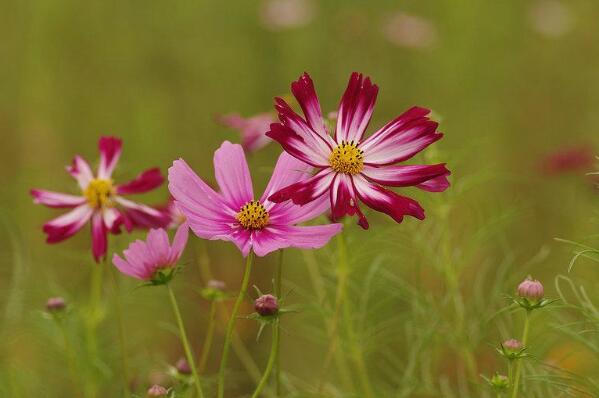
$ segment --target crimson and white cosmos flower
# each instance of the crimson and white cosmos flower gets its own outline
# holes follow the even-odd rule
[[[291,199],[295,204],[304,205],[323,196],[329,196],[333,221],[345,215],[358,215],[360,225],[366,230],[369,224],[359,208],[359,201],[373,209],[386,213],[397,222],[401,222],[406,214],[424,220],[424,211],[417,201],[398,194],[381,186],[402,187],[414,186],[423,190],[434,192],[444,191],[449,185],[447,177],[450,173],[445,164],[423,165],[395,165],[409,159],[443,136],[436,131],[438,124],[427,117],[430,111],[423,108],[413,107],[364,140],[363,136],[370,120],[379,88],[359,73],[353,73],[340,103],[335,131],[332,138],[327,129],[311,78],[305,72],[291,87],[292,92],[302,109],[306,119],[296,114],[283,99],[277,97],[275,107],[279,114],[280,123],[272,124],[267,135],[280,143],[286,152],[317,169],[316,174],[309,179],[295,183],[280,190],[269,197],[273,202],[280,203]]]
[[[87,161],[77,154],[74,159],[71,166],[67,166],[67,171],[77,180],[81,194],[75,195],[36,189],[30,191],[36,204],[42,204],[52,208],[67,208],[73,210],[44,224],[43,230],[47,235],[47,243],[60,242],[72,236],[91,220],[92,242],[93,257],[98,261],[107,254],[107,232],[119,233],[122,224],[129,231],[134,227],[162,227],[167,221],[165,214],[151,207],[128,200],[123,195],[144,193],[156,188],[163,183],[164,179],[158,168],[147,169],[130,182],[116,186],[111,177],[120,157],[122,141],[114,137],[101,137],[99,141],[100,161],[97,173],[94,175]]]
[[[298,206],[290,202],[284,203],[275,203],[267,199],[271,194],[283,187],[310,177],[310,166],[284,153],[279,157],[271,178],[262,196],[256,200],[253,192],[252,181],[242,146],[225,141],[214,155],[215,176],[221,192],[216,192],[209,186],[181,159],[174,162],[168,173],[169,188],[177,206],[186,217],[186,221],[194,233],[204,239],[232,241],[246,257],[252,249],[257,256],[264,256],[271,252],[282,248],[293,247],[305,249],[322,247],[343,228],[341,224],[306,226],[296,225],[316,218],[328,209],[328,200],[316,200],[305,206]]]

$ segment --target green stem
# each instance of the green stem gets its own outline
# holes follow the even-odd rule
[[[280,335],[279,334],[279,325],[278,327],[279,320],[276,320],[273,325],[271,350],[269,358],[263,375],[251,398],[256,398],[260,396],[260,394],[266,385],[268,381],[270,374],[272,371],[278,356],[279,342]]]
[[[246,295],[249,282],[249,279],[254,259],[254,254],[251,250],[246,261],[245,271],[243,277],[239,294],[236,300],[227,326],[221,360],[218,377],[218,398],[224,398],[224,386],[225,372],[227,364],[230,346],[239,309]]]
[[[115,267],[111,267],[114,286],[114,299],[115,311],[118,327],[118,336],[121,355],[121,366],[122,370],[121,377],[123,385],[123,391],[126,398],[130,393],[129,385],[128,366],[126,344],[125,330],[122,313],[122,307],[120,297],[120,292],[117,275],[117,271]]]
[[[273,326],[276,330],[276,346],[277,344],[275,355],[275,389],[276,397],[281,397],[281,382],[280,375],[281,371],[280,360],[280,318]],[[284,251],[281,249],[279,253],[279,260],[275,271],[274,286],[274,293],[278,300],[280,300],[282,295],[282,268]],[[274,340],[274,334],[273,337]]]
[[[184,325],[179,308],[178,304],[173,291],[168,282],[166,285],[173,310],[175,317],[177,321],[180,333],[181,342],[182,342],[187,360],[190,365],[194,382],[197,392],[199,398],[203,398],[204,396],[199,376],[198,375],[196,366],[187,336]]]
[[[54,319],[60,330],[63,338],[64,344],[65,356],[68,364],[72,386],[75,398],[76,397],[80,396],[78,389],[77,376],[75,361],[75,357],[66,328],[63,322],[64,321],[55,315]]]
[[[212,300],[210,307],[209,321],[207,330],[202,347],[202,353],[200,361],[198,370],[200,374],[203,374],[205,369],[211,348],[215,328],[215,324],[217,304],[216,300]]]
[[[89,369],[89,376],[87,380],[85,388],[87,397],[94,398],[97,396],[96,372],[96,365],[98,358],[98,348],[96,331],[99,323],[102,317],[101,296],[102,296],[103,274],[104,264],[93,264],[90,282],[90,298],[88,314],[86,322],[86,333],[87,353],[91,369]]]
[[[521,373],[522,359],[517,359],[514,378],[513,387],[512,398],[517,398],[518,394],[520,378]],[[522,343],[523,347],[527,347],[528,336],[529,332],[530,324],[530,311],[527,310],[525,318],[523,334],[522,339]]]

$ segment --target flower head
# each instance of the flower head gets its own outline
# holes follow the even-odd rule
[[[175,366],[178,373],[182,375],[189,375],[193,372],[189,364],[185,358],[180,358],[177,362]]]
[[[155,168],[144,171],[131,181],[123,184],[116,184],[111,177],[120,157],[122,141],[114,137],[101,137],[99,141],[100,161],[96,174],[93,173],[87,161],[77,155],[67,170],[78,182],[80,194],[75,195],[35,189],[30,191],[35,203],[45,205],[52,208],[67,208],[71,210],[65,214],[48,222],[42,227],[47,236],[47,243],[60,242],[74,235],[89,221],[91,222],[92,240],[92,251],[96,262],[107,254],[107,232],[119,233],[123,225],[129,231],[134,227],[153,227],[162,226],[165,222],[164,214],[153,208],[126,199],[124,195],[143,193],[155,189],[163,183],[164,179],[159,169]]]
[[[266,135],[266,133],[269,129],[270,124],[276,121],[274,115],[268,112],[259,114],[246,118],[243,117],[237,114],[231,114],[223,116],[219,119],[223,125],[238,130],[241,136],[241,144],[244,150],[248,153],[257,151],[265,146],[271,141]]]
[[[257,313],[262,316],[271,316],[276,314],[279,309],[279,305],[276,297],[270,294],[265,294],[257,298],[254,302],[254,307]]]
[[[537,280],[533,280],[530,276],[521,283],[519,285],[517,290],[520,297],[525,298],[531,301],[538,301],[542,299],[544,295],[544,289],[542,284]]]
[[[515,339],[509,339],[500,344],[500,348],[497,348],[497,352],[508,360],[512,360],[524,358],[528,356],[526,349],[520,341]]]
[[[523,346],[521,342],[515,339],[509,339],[504,342],[503,343],[503,347],[508,350],[512,351],[516,351],[521,350]]]
[[[573,172],[577,173],[589,171],[593,166],[595,159],[593,151],[590,146],[579,146],[555,151],[545,156],[542,160],[541,167],[543,172],[549,175],[554,175],[562,173]]]
[[[64,310],[66,306],[66,304],[65,300],[61,297],[53,297],[48,299],[46,303],[46,307],[47,311],[52,312],[58,312]]]
[[[487,382],[490,386],[492,388],[496,391],[498,392],[502,392],[506,391],[509,387],[510,383],[508,377],[504,375],[498,374],[500,373],[496,373],[489,379],[485,378]]]
[[[115,253],[113,256],[113,263],[122,273],[144,281],[151,281],[156,284],[168,282],[172,273],[178,262],[186,245],[188,237],[188,228],[187,224],[183,224],[178,228],[171,246],[166,230],[162,229],[153,229],[149,231],[146,241],[137,240],[131,244],[123,253],[125,260]],[[170,271],[170,274],[163,274],[162,271]]]
[[[268,199],[274,192],[287,185],[309,178],[310,166],[284,153],[279,158],[265,192],[259,199],[255,198],[248,166],[242,146],[225,141],[215,153],[214,158],[215,175],[221,192],[215,191],[196,175],[183,159],[177,160],[169,170],[169,189],[179,208],[187,218],[187,222],[194,233],[203,239],[232,241],[246,257],[252,249],[260,257],[278,249],[290,247],[303,248],[319,248],[325,245],[331,237],[341,230],[341,224],[335,224],[312,226],[297,226],[297,224],[316,218],[329,208],[326,199],[315,201],[308,206],[297,206],[292,203],[275,203]]]
[[[148,389],[147,394],[148,397],[165,397],[168,395],[168,391],[165,387],[158,385],[153,385]]]
[[[422,220],[425,216],[424,211],[417,201],[382,187],[416,187],[425,191],[438,192],[444,191],[449,185],[447,177],[450,173],[445,164],[425,165],[394,165],[409,159],[443,136],[437,132],[437,123],[428,119],[429,110],[416,107],[412,108],[384,126],[368,138],[363,137],[373,111],[378,89],[370,80],[357,73],[353,73],[340,104],[335,130],[332,137],[321,112],[321,108],[309,75],[304,73],[290,88],[303,111],[305,119],[295,113],[283,99],[277,97],[275,107],[279,113],[280,123],[272,124],[267,135],[280,143],[286,152],[318,170],[311,178],[301,180],[276,191],[268,199],[279,204],[290,199],[294,204],[303,205],[324,197],[329,199],[334,221],[345,215],[357,215],[361,226],[367,230],[368,223],[359,206],[360,201],[373,209],[387,214],[400,223],[406,214]]]

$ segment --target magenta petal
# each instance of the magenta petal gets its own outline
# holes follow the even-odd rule
[[[290,240],[273,226],[269,226],[263,229],[252,233],[252,249],[258,257],[262,257],[274,251],[291,246],[291,240]]]
[[[30,192],[34,199],[34,203],[44,205],[53,208],[73,208],[80,205],[85,203],[86,201],[85,197],[55,192],[36,189],[32,189]]]
[[[147,228],[160,228],[167,225],[169,221],[169,216],[163,211],[158,210],[146,205],[131,201],[122,197],[116,196],[115,201],[123,207],[121,212],[122,216],[122,220],[129,231],[132,227]]]
[[[187,243],[188,239],[188,234],[189,229],[188,225],[184,221],[178,228],[175,234],[170,252],[170,256],[169,261],[170,263],[175,264],[180,258]]]
[[[366,166],[363,169],[362,174],[371,180],[382,185],[397,187],[401,187],[416,186],[422,189],[437,192],[445,190],[449,185],[446,177],[451,174],[444,163],[443,164],[427,165],[418,165],[384,166],[380,167]]]
[[[47,235],[47,243],[55,243],[60,242],[72,236],[81,229],[84,224],[89,220],[92,215],[93,211],[86,203],[75,208],[69,212],[48,222],[43,226],[43,230]]]
[[[164,182],[164,178],[159,168],[153,168],[140,173],[134,180],[116,187],[117,193],[121,195],[134,194],[141,194],[152,190],[160,186]]]
[[[246,230],[242,228],[237,228],[229,233],[229,234],[218,237],[220,239],[230,241],[234,243],[242,253],[243,257],[247,257],[252,247],[252,239],[254,232]]]
[[[254,199],[251,177],[243,149],[240,145],[225,141],[214,154],[214,162],[215,176],[224,198],[230,205],[234,209],[239,209],[246,203]]]
[[[312,80],[308,74],[304,73],[299,79],[291,84],[291,90],[303,111],[309,126],[322,137],[329,137],[324,120],[322,116],[321,108],[315,90]]]
[[[417,201],[397,194],[378,185],[370,183],[363,176],[357,175],[353,178],[354,186],[360,200],[373,209],[387,214],[393,218],[398,223],[402,221],[405,215],[409,215],[421,220],[425,218],[424,211]]]
[[[104,136],[100,138],[98,145],[100,153],[100,162],[98,170],[98,178],[105,179],[110,179],[115,167],[119,160],[122,148],[122,140],[116,137]]]
[[[77,155],[73,160],[71,166],[66,167],[67,171],[78,181],[79,187],[83,190],[87,187],[89,183],[94,177],[91,169],[87,161],[80,156]]]
[[[322,225],[312,226],[275,226],[270,229],[275,230],[281,235],[284,236],[289,243],[289,247],[293,247],[303,249],[316,249],[325,246],[331,238],[342,230],[343,225],[339,223]]]
[[[92,253],[97,263],[106,255],[107,249],[107,229],[104,223],[103,218],[101,212],[95,212],[92,217],[91,221],[92,239]]]
[[[332,183],[335,176],[335,174],[329,167],[320,171],[312,177],[304,181],[293,184],[278,191],[271,195],[268,199],[273,202],[278,203],[286,201],[291,199],[294,203],[303,205],[312,201],[321,196],[330,189]]]
[[[362,74],[353,72],[350,77],[348,85],[340,103],[338,114],[336,132],[336,140],[338,144],[342,141],[353,141],[356,143],[360,142],[370,120],[378,92],[378,87],[372,83],[368,77],[364,78]]]
[[[312,167],[305,163],[284,152],[278,157],[278,159],[268,184],[260,200],[262,203],[266,202],[271,195],[283,188],[300,181],[308,179],[311,176],[310,171]]]
[[[297,205],[291,201],[276,204],[269,210],[271,223],[276,224],[284,224],[291,225],[309,221],[318,217],[330,209],[330,200],[328,195],[321,195],[321,196],[306,204],[302,205]]]

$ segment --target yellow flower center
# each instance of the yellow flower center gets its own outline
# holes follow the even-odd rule
[[[246,229],[251,230],[256,230],[263,229],[269,222],[269,213],[262,204],[258,201],[254,201],[252,200],[241,207],[240,211],[237,213],[236,218],[241,225]]]
[[[112,196],[116,193],[111,180],[101,179],[92,179],[88,185],[83,192],[83,194],[87,200],[88,204],[93,208],[110,207],[114,206]]]
[[[360,173],[363,167],[363,151],[359,149],[353,141],[347,142],[342,140],[342,143],[334,149],[329,158],[330,166],[335,172],[353,175]]]

